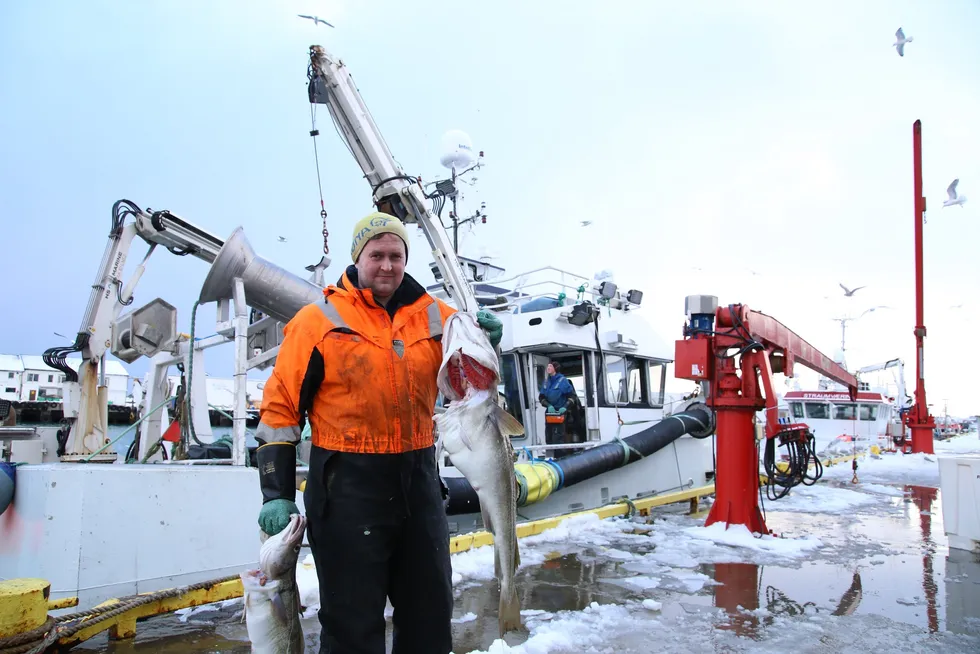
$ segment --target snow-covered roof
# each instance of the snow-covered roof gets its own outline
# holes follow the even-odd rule
[[[0,354],[0,370],[8,372],[21,372],[25,369],[19,355]]]
[[[37,355],[20,355],[23,365],[23,370],[29,370],[46,371],[54,369],[45,364],[42,357]],[[118,361],[106,358],[106,374],[116,376],[124,376],[128,377],[128,373],[123,365]],[[72,368],[77,371],[82,360],[80,357],[68,357],[65,362]]]

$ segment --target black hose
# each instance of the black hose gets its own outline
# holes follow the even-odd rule
[[[704,432],[711,424],[711,416],[705,407],[692,407],[686,411],[667,417],[656,424],[633,435],[586,450],[551,462],[561,470],[563,481],[561,488],[570,486],[634,462],[655,453],[689,432]],[[448,488],[447,515],[458,515],[478,512],[481,508],[477,494],[464,477],[443,478]]]

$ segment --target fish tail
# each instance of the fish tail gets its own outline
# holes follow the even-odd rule
[[[524,631],[524,626],[521,621],[519,598],[515,588],[512,584],[510,588],[501,587],[500,601],[499,605],[498,618],[499,634],[502,638],[507,631]]]

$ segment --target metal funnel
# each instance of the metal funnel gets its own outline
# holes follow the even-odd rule
[[[214,261],[202,286],[199,301],[203,303],[232,298],[234,278],[243,278],[247,304],[284,323],[288,322],[301,308],[307,304],[322,300],[322,289],[311,283],[256,255],[244,234],[242,227],[238,227],[225,242]]]

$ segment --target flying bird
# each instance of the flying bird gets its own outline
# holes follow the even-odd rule
[[[948,200],[943,202],[943,207],[958,205],[962,207],[967,199],[966,196],[958,196],[956,189],[959,181],[958,178],[951,183],[947,189]]]
[[[865,286],[857,287],[853,289],[849,289],[841,283],[839,283],[840,286],[844,291],[846,297],[853,297],[854,293],[861,289],[867,287]]]
[[[278,236],[278,242],[285,242],[287,241],[286,237],[282,236]]]
[[[298,15],[298,17],[311,20],[313,21],[315,25],[321,23],[330,27],[336,27],[328,22],[316,16],[302,15]]]
[[[868,313],[873,312],[877,309],[882,309],[880,308],[889,309],[893,308],[885,305],[877,305],[879,306],[872,307],[868,309],[863,312],[858,317],[862,317]]]
[[[586,227],[592,224],[592,221],[588,220],[583,220],[579,222],[581,222],[581,226]]]
[[[897,50],[897,51],[900,56],[904,56],[904,45],[913,41],[913,37],[906,38],[904,34],[903,30],[900,26],[896,33],[896,37],[897,41],[893,45]]]

